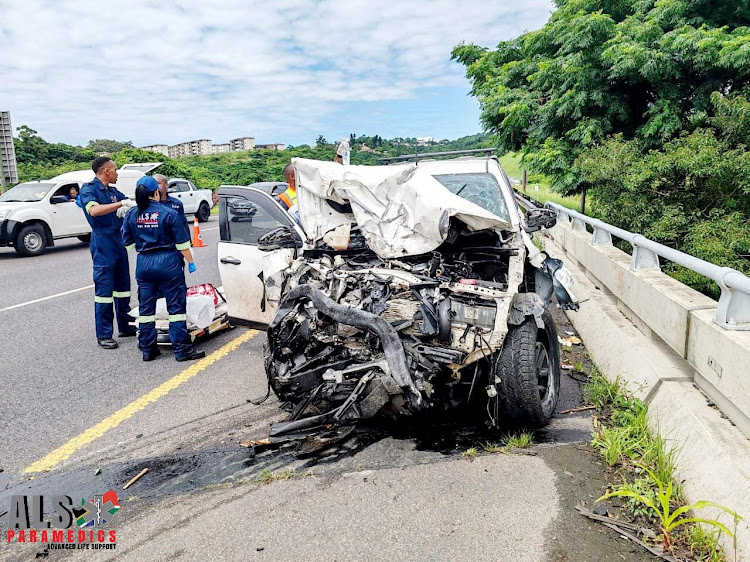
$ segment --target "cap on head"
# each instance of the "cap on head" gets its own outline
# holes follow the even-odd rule
[[[156,192],[158,189],[158,184],[156,180],[151,176],[144,176],[139,178],[136,183],[136,187],[143,186],[149,194]]]

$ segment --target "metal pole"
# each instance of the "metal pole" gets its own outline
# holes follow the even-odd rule
[[[581,214],[585,214],[586,196],[587,191],[585,188],[582,192],[581,202],[580,211]]]

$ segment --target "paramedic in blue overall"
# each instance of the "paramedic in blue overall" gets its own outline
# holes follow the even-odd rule
[[[180,200],[168,195],[168,183],[169,179],[165,176],[161,174],[155,174],[152,176],[156,180],[159,187],[160,202],[167,205],[177,212],[180,219],[186,230],[189,240],[191,237],[191,229],[185,214],[183,205]]]
[[[126,214],[122,230],[122,239],[127,248],[135,247],[138,253],[136,271],[139,299],[139,345],[145,361],[151,361],[160,354],[157,344],[157,336],[155,324],[156,301],[162,294],[166,300],[169,317],[169,336],[174,348],[174,355],[177,362],[205,358],[205,352],[196,350],[187,329],[186,302],[186,284],[183,269],[183,257],[188,261],[188,269],[192,274],[197,269],[191,253],[189,237],[176,212],[159,201],[158,185],[154,177],[144,176],[136,183],[136,197],[137,207]]]
[[[120,232],[125,212],[137,204],[115,188],[109,186],[116,182],[118,177],[116,164],[108,157],[97,157],[91,165],[96,176],[92,181],[83,185],[79,197],[86,218],[92,230],[90,247],[93,263],[93,278],[95,286],[95,317],[96,335],[99,345],[106,349],[115,349],[119,345],[113,338],[113,321],[116,314],[120,338],[136,335],[135,329],[129,324],[135,320],[129,315],[130,289],[130,277],[127,253],[121,239]]]

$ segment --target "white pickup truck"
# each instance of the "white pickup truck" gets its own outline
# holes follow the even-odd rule
[[[72,187],[80,189],[83,184],[92,180],[95,174],[90,170],[65,173],[44,181],[25,182],[17,185],[0,196],[0,246],[12,246],[23,256],[41,255],[59,239],[76,237],[88,245],[91,231],[83,212],[68,196]],[[211,190],[197,190],[193,184],[187,180],[177,178],[170,181],[170,192],[182,201],[187,214],[195,214],[201,222],[208,220],[213,203]],[[160,163],[124,164],[118,171],[118,180],[115,186],[128,197],[134,198],[136,181],[146,173],[155,169]]]
[[[169,182],[169,186],[168,193],[182,202],[185,214],[194,214],[200,223],[208,221],[213,204],[213,192],[208,189],[199,190],[191,181],[180,178],[172,178]]]

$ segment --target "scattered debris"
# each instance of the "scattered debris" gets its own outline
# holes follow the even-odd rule
[[[123,486],[123,490],[125,490],[128,488],[137,481],[144,475],[148,472],[149,468],[145,468],[135,476]]]
[[[558,335],[558,342],[562,345],[566,347],[572,347],[575,345],[582,345],[582,340],[575,336],[571,336],[564,338],[560,338]]]
[[[95,472],[94,476],[95,475],[96,476],[100,475],[102,471],[101,470],[99,467]]]
[[[137,434],[136,437],[136,439],[138,439],[142,437],[143,436],[142,432],[141,434]]]
[[[570,371],[574,370],[574,364],[562,363],[560,365],[561,369]]]
[[[589,410],[596,409],[596,406],[592,405],[588,405],[586,406],[578,407],[566,410],[561,411],[560,414],[567,414],[577,412],[585,411]]]
[[[606,526],[620,534],[623,537],[641,546],[652,554],[660,558],[669,562],[679,562],[678,559],[670,555],[666,554],[661,550],[648,545],[639,539],[634,535],[626,531],[625,529],[650,538],[653,538],[653,533],[650,529],[642,528],[636,525],[622,521],[606,516],[599,515],[589,510],[582,506],[576,506],[576,510],[588,518],[602,523]]]

